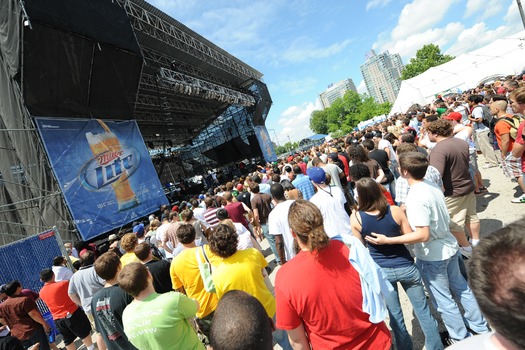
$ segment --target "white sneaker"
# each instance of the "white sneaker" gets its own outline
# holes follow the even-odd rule
[[[472,253],[472,247],[470,246],[468,247],[461,247],[459,248],[460,252],[465,258],[469,259],[471,257]]]
[[[512,199],[511,202],[514,203],[525,203],[525,195],[523,195],[517,198]]]

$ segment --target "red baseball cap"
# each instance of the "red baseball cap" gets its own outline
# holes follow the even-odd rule
[[[455,120],[456,122],[460,122],[462,118],[462,114],[458,112],[452,112],[446,116],[443,117],[443,119],[451,120]]]

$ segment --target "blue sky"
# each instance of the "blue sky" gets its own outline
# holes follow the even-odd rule
[[[391,53],[399,53],[406,64],[419,48],[428,43],[438,44],[443,52],[456,55],[481,47],[500,37],[515,33],[523,29],[515,0],[330,0],[326,1],[310,0],[147,0],[152,4],[206,38],[264,74],[263,80],[268,86],[273,102],[266,124],[272,139],[282,145],[289,140],[298,141],[314,133],[308,128],[310,113],[319,108],[318,95],[331,83],[348,78],[352,79],[360,92],[366,91],[359,67],[364,63],[366,52],[374,48],[378,53],[388,49]]]

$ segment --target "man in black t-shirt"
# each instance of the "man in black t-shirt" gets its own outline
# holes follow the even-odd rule
[[[91,303],[91,311],[93,315],[96,329],[102,336],[106,344],[108,350],[131,350],[136,349],[129,341],[124,331],[122,323],[122,314],[127,305],[133,301],[133,297],[121,289],[117,283],[117,278],[121,268],[120,258],[114,252],[109,252],[101,255],[94,263],[95,272],[106,282],[103,288],[94,294]]]
[[[365,139],[362,143],[365,149],[369,151],[368,156],[379,164],[385,174],[385,178],[381,184],[389,191],[393,198],[395,198],[395,179],[393,174],[390,170],[389,165],[389,157],[387,153],[383,150],[379,149],[375,149],[375,145],[373,141],[369,139]]]
[[[134,251],[136,255],[141,261],[149,270],[153,278],[153,285],[156,292],[160,294],[172,291],[172,285],[170,273],[170,263],[166,260],[158,260],[153,256],[152,251],[150,245],[146,242],[142,242],[136,246]]]

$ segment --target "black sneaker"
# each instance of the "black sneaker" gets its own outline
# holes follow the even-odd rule
[[[439,332],[441,339],[442,342],[445,348],[459,342],[459,340],[454,339],[450,337],[448,332],[446,331],[442,331],[444,332]]]

